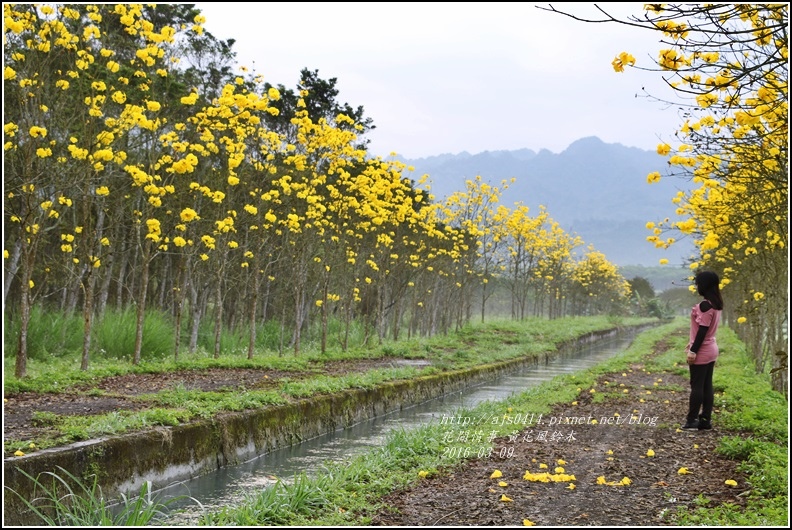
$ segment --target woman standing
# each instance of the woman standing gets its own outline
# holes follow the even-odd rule
[[[711,419],[714,400],[714,392],[712,382],[714,367],[719,351],[715,337],[723,307],[719,286],[720,281],[716,273],[709,271],[701,271],[695,275],[695,283],[698,294],[705,298],[692,308],[689,341],[686,351],[690,374],[690,383],[691,389],[688,414],[683,429],[711,429]]]

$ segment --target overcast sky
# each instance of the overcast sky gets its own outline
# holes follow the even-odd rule
[[[206,17],[205,29],[220,39],[234,38],[239,65],[247,65],[272,83],[295,89],[301,69],[318,70],[321,79],[337,78],[338,100],[356,107],[362,105],[377,128],[369,133],[371,154],[387,157],[392,151],[407,159],[465,151],[474,154],[489,150],[544,149],[559,153],[577,139],[594,135],[606,142],[652,150],[662,141],[671,141],[682,120],[675,109],[636,95],[645,87],[652,95],[674,100],[673,92],[663,83],[660,73],[631,70],[616,74],[610,63],[623,50],[636,57],[638,66],[652,67],[661,45],[655,32],[613,24],[584,23],[538,9],[534,3],[490,2],[425,3],[421,2],[252,2],[196,3]],[[643,3],[600,3],[603,8],[620,17],[643,14]],[[555,3],[555,7],[586,17],[598,17],[593,3]]]

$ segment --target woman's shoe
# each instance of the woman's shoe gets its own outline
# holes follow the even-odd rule
[[[696,430],[700,429],[699,420],[697,419],[693,419],[695,420],[687,420],[685,424],[681,427],[684,430]]]
[[[700,430],[708,430],[712,429],[711,421],[708,419],[703,418],[705,417],[700,416],[698,420],[698,427],[696,427]]]

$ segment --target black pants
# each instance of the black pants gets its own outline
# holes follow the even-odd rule
[[[698,419],[699,415],[707,421],[711,420],[714,398],[714,392],[712,382],[715,361],[705,365],[689,365],[690,373],[690,382],[691,390],[689,402],[689,410],[687,416],[688,422]]]

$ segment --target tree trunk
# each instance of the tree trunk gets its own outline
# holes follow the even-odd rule
[[[481,310],[481,322],[484,323],[485,319],[485,314],[486,302],[487,298],[486,291],[488,283],[482,281],[482,287]],[[486,278],[486,272],[485,274],[485,280]]]
[[[186,257],[182,254],[179,259],[179,264],[176,279],[174,298],[174,324],[175,328],[174,347],[174,360],[177,361],[180,353],[181,331],[181,325],[183,310],[183,304],[185,297],[185,285],[187,282],[186,278],[187,274],[185,265]]]
[[[203,301],[199,299],[199,293],[193,281],[189,282],[190,294],[191,326],[189,345],[188,349],[190,353],[196,352],[201,319],[203,312]]]
[[[5,308],[8,294],[19,267],[19,263],[21,255],[21,239],[18,239],[14,244],[5,268],[4,288],[3,305]]]
[[[102,268],[104,268],[101,284],[96,296],[96,315],[103,315],[106,310],[109,297],[109,291],[113,273],[113,259],[111,255],[106,256],[106,265]]]
[[[298,279],[295,285],[295,317],[293,337],[294,353],[295,356],[299,356],[301,343],[301,338],[303,318],[303,290],[300,285],[300,280]]]
[[[328,288],[329,278],[325,277],[323,289],[323,302],[321,308],[321,353],[326,354],[328,319],[327,308]]]
[[[23,268],[22,277],[20,309],[20,325],[18,345],[15,368],[15,376],[20,379],[26,377],[28,346],[27,342],[31,309],[30,290],[31,292],[30,284],[32,273],[32,267],[27,266]]]
[[[220,357],[223,308],[222,285],[222,274],[218,274],[215,296],[215,318],[214,341],[214,358],[216,359]]]
[[[284,352],[285,323],[286,313],[286,306],[284,303],[282,306],[282,310],[280,326],[279,349],[279,356],[283,356]]]
[[[349,297],[345,304],[344,308],[345,316],[345,322],[344,335],[342,341],[342,351],[346,352],[348,348],[350,332],[351,330],[351,324],[353,316],[352,306],[353,302],[352,294],[350,293]]]
[[[142,264],[140,280],[139,293],[136,310],[136,326],[135,343],[133,357],[133,365],[139,365],[141,357],[144,324],[145,320],[145,315],[147,292],[149,277],[149,241],[145,242],[146,249],[142,256]]]
[[[123,302],[123,294],[125,286],[124,277],[126,272],[126,268],[127,260],[122,258],[119,265],[117,277],[117,282],[115,298],[116,298],[115,305],[116,309],[121,309],[124,307]]]
[[[83,311],[84,331],[83,344],[81,360],[81,371],[87,371],[89,366],[89,361],[91,341],[92,325],[94,302],[94,291],[96,280],[96,276],[90,268],[87,273],[87,277],[84,284],[85,288],[83,306]]]
[[[249,359],[253,359],[257,330],[257,319],[258,293],[260,286],[260,274],[257,267],[253,267],[253,286],[252,299],[249,306],[249,339],[247,357]]]

